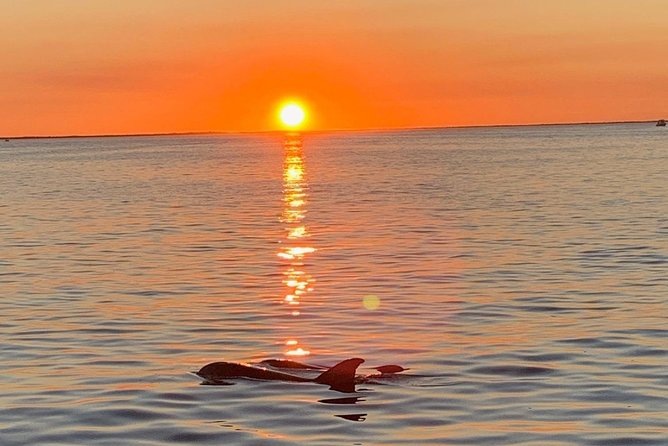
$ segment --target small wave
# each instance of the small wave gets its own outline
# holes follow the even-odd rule
[[[529,366],[500,365],[502,366],[483,366],[475,367],[469,370],[470,373],[511,376],[520,377],[525,377],[555,373],[554,369],[545,367]]]

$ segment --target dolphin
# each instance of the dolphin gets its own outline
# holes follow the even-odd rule
[[[351,358],[340,362],[313,379],[246,365],[242,364],[226,362],[215,362],[206,365],[194,373],[210,384],[225,384],[224,378],[238,378],[242,377],[255,379],[292,382],[312,382],[329,385],[330,389],[345,393],[355,393],[355,372],[364,359],[358,358]]]

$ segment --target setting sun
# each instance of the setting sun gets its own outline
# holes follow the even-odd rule
[[[279,113],[281,123],[288,127],[295,128],[299,126],[304,122],[306,115],[304,108],[299,104],[295,102],[290,102],[281,106]]]

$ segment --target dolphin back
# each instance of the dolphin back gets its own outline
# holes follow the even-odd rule
[[[207,381],[214,384],[227,378],[237,378],[241,377],[264,380],[286,381],[299,382],[307,382],[311,381],[310,379],[278,372],[268,370],[261,368],[252,367],[242,364],[226,362],[214,362],[202,367],[196,374]]]
[[[350,358],[339,363],[330,368],[314,379],[314,382],[329,385],[331,389],[346,393],[351,393],[355,392],[355,376],[357,368],[364,362],[364,359],[358,358]]]

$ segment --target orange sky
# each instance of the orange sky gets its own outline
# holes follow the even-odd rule
[[[4,3],[0,17],[0,136],[204,131],[250,131],[276,129],[275,106],[288,95],[302,98],[312,111],[310,129],[369,128],[657,119],[668,116],[668,12],[665,0],[342,0],[336,1],[282,0],[23,0]]]

